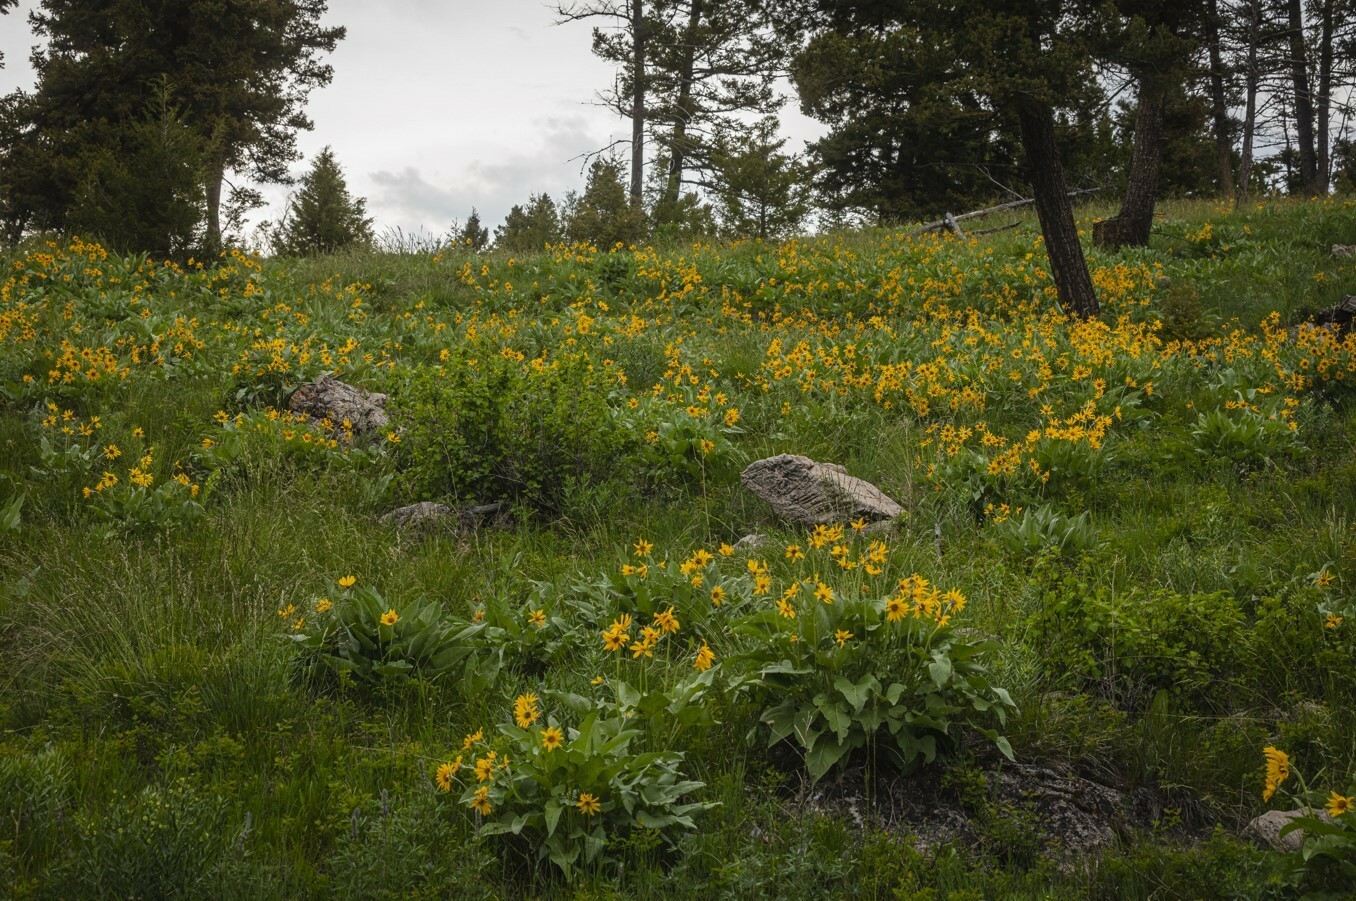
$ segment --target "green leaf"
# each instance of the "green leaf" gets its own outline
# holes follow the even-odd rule
[[[850,749],[848,744],[826,740],[818,743],[806,756],[806,763],[813,782],[817,782],[835,766]]]
[[[563,810],[561,803],[556,799],[549,800],[545,807],[545,821],[548,837],[554,834],[559,820]]]

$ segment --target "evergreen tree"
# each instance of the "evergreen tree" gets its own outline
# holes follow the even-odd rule
[[[485,248],[489,242],[489,233],[488,228],[482,226],[477,210],[473,207],[469,217],[457,236],[458,245],[468,246],[477,252]]]
[[[829,126],[829,133],[809,146],[816,170],[815,186],[825,205],[836,214],[856,214],[881,225],[934,217],[948,210],[960,211],[993,195],[993,174],[1011,179],[1017,162],[1016,140],[1000,124],[983,98],[966,89],[943,90],[949,63],[942,56],[945,46],[924,44],[924,35],[913,30],[864,30],[844,33],[828,30],[816,36],[795,59],[790,72],[804,113]]]
[[[496,228],[494,238],[496,248],[515,253],[539,252],[547,246],[560,243],[563,237],[559,214],[556,205],[549,194],[531,195],[526,208],[515,204],[509,212],[503,225]]]
[[[859,3],[848,0],[767,0],[767,5],[785,33],[799,40],[822,40],[831,34],[853,38],[875,34],[917,35],[917,40],[899,40],[898,71],[928,74],[930,94],[939,98],[972,95],[980,101],[980,108],[1016,124],[1059,299],[1065,311],[1080,318],[1098,315],[1099,306],[1073,215],[1058,139],[1057,108],[1071,108],[1071,99],[1096,89],[1089,33],[1102,6],[1097,0],[958,0],[942,5],[924,0],[896,0],[890,3]],[[907,83],[898,87],[898,103],[909,103]]]
[[[184,121],[181,111],[171,103],[172,88],[167,80],[162,80],[144,118],[119,132],[117,149],[95,144],[82,158],[86,170],[72,201],[68,224],[70,231],[97,239],[118,252],[143,252],[159,257],[186,258],[200,245],[205,208],[202,172],[207,156],[199,136]]]
[[[352,247],[370,245],[372,241],[372,220],[365,215],[365,199],[351,197],[344,176],[331,148],[327,146],[315,157],[309,170],[302,178],[299,189],[289,200],[287,209],[273,236],[274,254],[288,256],[302,256],[331,253]]]
[[[803,223],[809,211],[807,180],[804,168],[798,160],[781,152],[787,140],[776,138],[778,122],[770,117],[737,137],[725,132],[718,136],[713,147],[712,160],[715,171],[712,193],[717,200],[721,222],[726,232],[731,235],[764,239],[784,237],[794,233]]]
[[[287,183],[289,164],[296,160],[295,133],[311,126],[302,109],[309,90],[329,82],[333,70],[320,60],[344,36],[343,28],[323,28],[318,24],[328,5],[322,0],[44,0],[30,18],[37,33],[48,38],[49,44],[34,55],[38,83],[34,95],[14,104],[22,119],[24,167],[9,201],[27,205],[7,214],[44,228],[64,228],[85,176],[84,158],[90,153],[118,153],[141,116],[160,78],[172,79],[173,101],[204,151],[205,243],[213,250],[221,244],[227,173],[240,172],[265,182]]]
[[[615,158],[599,157],[591,164],[583,195],[568,194],[564,219],[565,235],[568,241],[590,243],[602,250],[609,250],[616,244],[629,244],[638,240],[643,228],[643,212],[632,205],[623,179],[623,164]]]

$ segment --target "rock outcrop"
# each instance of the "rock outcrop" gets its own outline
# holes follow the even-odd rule
[[[780,517],[788,522],[807,526],[864,520],[871,523],[894,519],[903,512],[901,505],[867,481],[849,475],[841,465],[816,462],[804,456],[785,454],[753,462],[742,473],[741,480],[745,487],[769,503]]]
[[[329,420],[335,432],[344,431],[343,423],[348,422],[348,430],[356,435],[378,431],[388,426],[389,418],[384,408],[388,400],[388,395],[363,390],[327,375],[322,375],[313,382],[302,385],[294,391],[289,401],[289,407],[293,412],[305,414],[315,421]]]

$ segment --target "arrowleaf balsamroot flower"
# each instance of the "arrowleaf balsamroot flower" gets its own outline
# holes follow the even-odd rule
[[[551,726],[541,732],[542,743],[544,748],[549,752],[554,750],[562,745],[564,737],[560,729],[554,726]]]
[[[703,671],[710,669],[714,662],[715,655],[704,640],[698,651],[694,663],[694,670]]]
[[[589,816],[597,815],[600,811],[600,803],[596,796],[586,792],[581,792],[576,803],[577,810],[582,814]]]
[[[391,607],[387,612],[382,615],[380,619],[381,624],[387,626],[393,626],[400,618],[398,613]]]
[[[340,578],[338,581],[339,587],[346,589],[350,588],[357,583],[356,577],[352,575],[347,575]]]
[[[1273,797],[1277,789],[1289,776],[1289,758],[1286,753],[1274,747],[1268,746],[1263,750],[1266,760],[1266,779],[1263,800],[1268,801]]]
[[[450,791],[454,772],[454,765],[450,762],[445,762],[439,766],[435,778],[439,790],[446,792]]]
[[[515,721],[520,728],[527,728],[539,719],[541,712],[538,706],[539,698],[533,693],[527,693],[517,697],[515,701],[514,710]]]

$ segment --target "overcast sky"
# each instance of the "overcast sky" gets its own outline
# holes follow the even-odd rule
[[[629,134],[629,125],[593,103],[597,91],[612,84],[612,68],[591,55],[588,24],[554,25],[553,7],[541,0],[401,0],[387,3],[331,0],[326,24],[347,26],[347,36],[332,55],[334,82],[311,94],[308,109],[315,130],[299,135],[299,147],[308,159],[323,146],[332,145],[353,193],[366,197],[377,227],[441,233],[475,207],[491,229],[531,193],[546,191],[558,200],[565,190],[582,186],[580,155]],[[0,18],[0,48],[6,59],[0,74],[0,93],[32,88],[33,74],[27,58],[36,40],[26,21],[34,0],[21,0],[19,8]],[[816,123],[801,116],[792,101],[782,111],[783,128],[794,151],[820,132]],[[264,188],[274,205],[273,216],[287,189]]]

